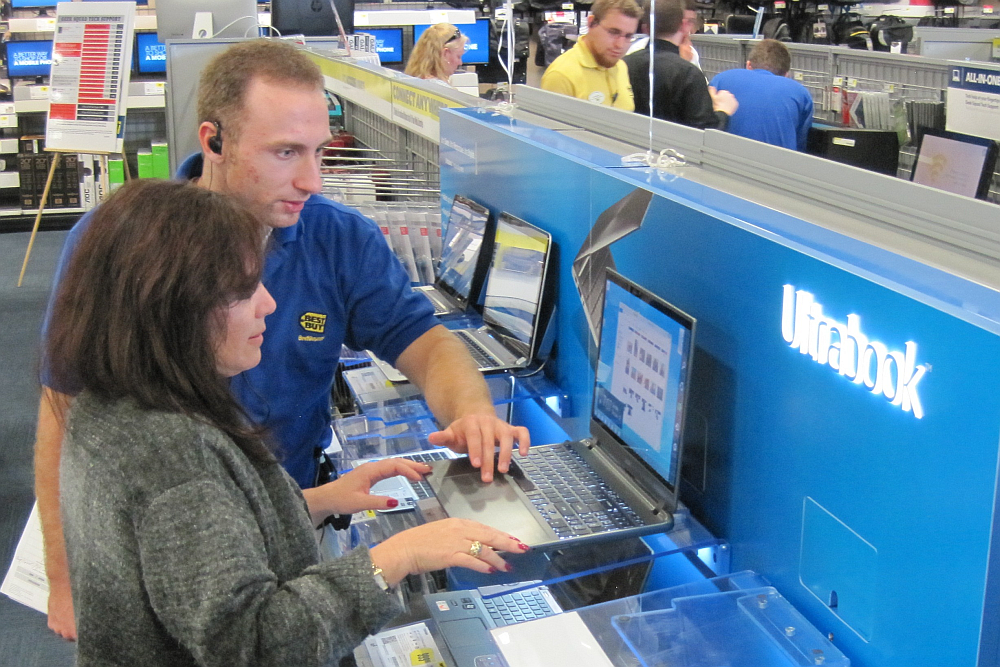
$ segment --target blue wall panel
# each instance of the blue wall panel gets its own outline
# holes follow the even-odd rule
[[[586,433],[591,375],[586,324],[570,273],[571,262],[599,213],[636,187],[645,187],[655,194],[642,229],[618,242],[613,250],[619,271],[698,318],[697,345],[686,446],[684,500],[713,532],[731,542],[733,570],[751,568],[763,574],[858,665],[976,665],[979,643],[993,647],[997,604],[984,604],[990,558],[1000,434],[1000,392],[996,391],[1000,357],[999,297],[992,291],[703,186],[634,169],[613,168],[618,158],[563,136],[473,111],[442,111],[442,194],[466,194],[498,212],[505,210],[550,230],[559,246],[558,355],[546,370],[574,399],[571,436]],[[854,313],[865,335],[901,352],[908,341],[916,343],[915,363],[929,366],[916,389],[924,414],[921,419],[788,345],[782,333],[783,285],[812,293],[826,316],[841,323]],[[837,593],[837,608],[828,607],[831,590]]]

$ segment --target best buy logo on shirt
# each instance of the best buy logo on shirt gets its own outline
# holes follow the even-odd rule
[[[315,335],[310,335],[306,336],[300,335],[298,340],[311,341],[318,341],[323,340],[323,336],[317,336],[314,334],[324,334],[327,315],[313,312],[306,312],[300,316],[300,326],[307,332]]]

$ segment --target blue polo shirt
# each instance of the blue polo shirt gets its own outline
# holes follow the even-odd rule
[[[709,84],[717,89],[731,92],[740,105],[729,121],[727,131],[737,135],[794,150],[804,151],[809,128],[812,124],[813,102],[811,95],[805,86],[791,78],[780,76],[766,70],[731,69],[717,74]]]
[[[331,441],[331,393],[342,344],[354,349],[370,349],[392,363],[404,349],[437,323],[429,300],[411,290],[409,277],[375,224],[353,209],[314,194],[306,203],[296,225],[273,230],[262,281],[277,302],[277,310],[267,318],[260,365],[233,378],[232,390],[251,418],[267,427],[280,446],[286,471],[304,488],[313,487],[316,473],[315,447],[325,448]],[[54,284],[58,284],[69,258],[90,218],[88,213],[71,230],[57,268]],[[188,158],[178,169],[178,178],[195,178],[201,173],[201,154]],[[70,382],[58,382],[43,368],[43,384],[60,392],[74,394],[80,390]],[[48,326],[48,312],[42,335]]]

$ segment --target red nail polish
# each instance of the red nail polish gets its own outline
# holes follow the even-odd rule
[[[498,570],[494,567],[490,566],[488,572],[488,574],[495,574],[497,571]]]
[[[530,548],[529,546],[519,541],[518,542],[518,546],[520,550],[525,551],[529,550]]]
[[[511,573],[515,570],[512,564],[508,563],[506,563],[504,568],[506,572]]]
[[[387,501],[387,504],[388,508],[395,508],[399,505],[399,501],[394,498],[392,498]]]

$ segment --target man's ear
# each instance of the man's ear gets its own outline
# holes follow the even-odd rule
[[[750,61],[748,59],[746,62],[746,69],[750,70],[754,69],[753,68]]]
[[[198,128],[198,134],[199,146],[204,158],[216,163],[221,162],[223,158],[221,154],[212,150],[209,141],[219,133],[216,124],[208,121],[203,121]]]
[[[589,15],[587,19],[588,23],[588,29],[592,28],[596,23],[596,17],[592,14],[590,15]]]

